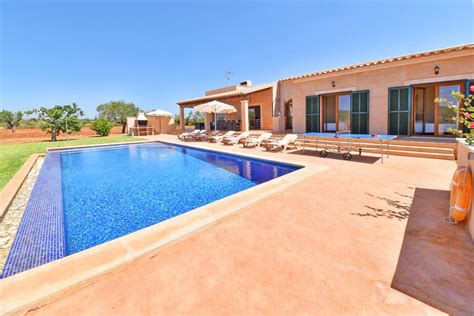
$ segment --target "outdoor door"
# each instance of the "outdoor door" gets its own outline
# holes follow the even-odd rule
[[[409,135],[410,110],[411,106],[410,93],[410,87],[402,87],[398,88],[389,88],[389,106],[388,131],[390,135]]]
[[[319,100],[319,96],[307,96],[306,99],[306,132],[320,132],[320,119],[319,112],[320,114]]]
[[[369,130],[369,91],[354,91],[351,95],[351,123],[350,129],[352,134],[368,134]]]
[[[411,112],[413,119],[410,126],[414,134],[427,134],[439,136],[448,135],[453,135],[451,130],[458,129],[458,123],[453,119],[457,117],[459,105],[457,101],[451,94],[453,92],[461,92],[462,83],[457,82],[450,82],[446,83],[426,84],[414,87],[411,91],[413,94],[412,102],[413,106],[413,111]],[[402,124],[405,119],[404,115],[406,107],[404,96],[406,95],[403,88],[397,93],[396,88],[391,90],[389,99],[390,103],[390,126],[393,126],[397,123],[393,121],[396,110],[396,102],[400,103],[399,117],[403,117]],[[450,106],[450,101],[455,107]],[[435,102],[439,98],[441,102]]]
[[[249,106],[248,110],[249,122],[249,129],[261,129],[261,123],[260,106]]]
[[[438,88],[437,93],[440,99],[445,99],[451,102],[458,107],[456,108],[449,106],[448,102],[438,102],[437,105],[437,122],[438,120],[437,129],[437,135],[441,136],[444,135],[454,135],[451,133],[451,129],[458,129],[458,123],[452,119],[458,116],[458,112],[459,104],[455,98],[450,94],[453,92],[457,92],[461,91],[461,84],[448,84],[444,85],[440,85],[436,88]]]
[[[435,105],[434,101],[435,95],[435,90],[433,86],[427,87],[417,87],[413,89],[413,113],[414,119],[413,130],[415,134],[434,134],[435,118]]]
[[[335,132],[337,131],[336,116],[337,118],[336,101],[336,97],[335,95],[331,95],[329,96],[323,96],[323,101],[322,105],[323,109],[322,113],[323,119],[323,132]]]
[[[286,119],[285,124],[285,128],[286,130],[290,130],[293,128],[292,123],[293,116],[292,105],[292,100],[289,100],[289,101],[285,103],[285,117]]]

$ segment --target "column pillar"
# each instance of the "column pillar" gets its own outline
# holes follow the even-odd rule
[[[210,127],[210,123],[212,119],[211,116],[213,114],[205,113],[204,112],[205,123],[204,121],[205,125],[205,128],[208,132],[211,128]]]
[[[185,129],[185,122],[184,107],[182,106],[180,106],[180,113],[179,111],[180,119],[180,129],[183,130]]]
[[[241,100],[241,131],[245,132],[248,131],[249,131],[249,126],[248,111],[248,107],[249,101],[247,100]]]

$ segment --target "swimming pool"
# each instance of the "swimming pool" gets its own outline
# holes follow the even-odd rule
[[[226,197],[297,170],[300,166],[291,165],[175,145],[160,143],[147,143],[107,147],[54,151],[48,153],[32,193],[13,245],[2,273],[5,277],[100,244],[174,217],[196,208]]]

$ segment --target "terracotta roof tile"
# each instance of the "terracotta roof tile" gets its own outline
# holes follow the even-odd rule
[[[340,67],[322,71],[309,73],[290,77],[284,78],[279,81],[285,81],[299,79],[316,76],[324,74],[342,71],[359,68],[371,66],[373,65],[389,63],[399,61],[415,58],[441,54],[442,53],[446,53],[470,49],[474,49],[474,43],[467,44],[435,50],[417,53],[395,57],[388,58],[374,61],[351,65]]]
[[[209,95],[191,99],[183,100],[176,103],[180,104],[193,103],[203,101],[208,101],[215,100],[223,98],[236,96],[245,95],[273,87],[277,82],[272,82],[270,83],[266,83],[253,86],[246,88],[241,88],[237,90],[230,91]]]

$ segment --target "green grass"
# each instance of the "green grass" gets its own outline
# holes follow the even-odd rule
[[[66,141],[63,140],[54,142],[44,141],[32,143],[18,144],[4,144],[0,145],[0,191],[4,187],[31,155],[37,153],[46,153],[47,148],[83,145],[101,144],[108,143],[117,143],[121,142],[134,141],[139,139],[129,136],[122,135],[118,136],[95,137]]]

